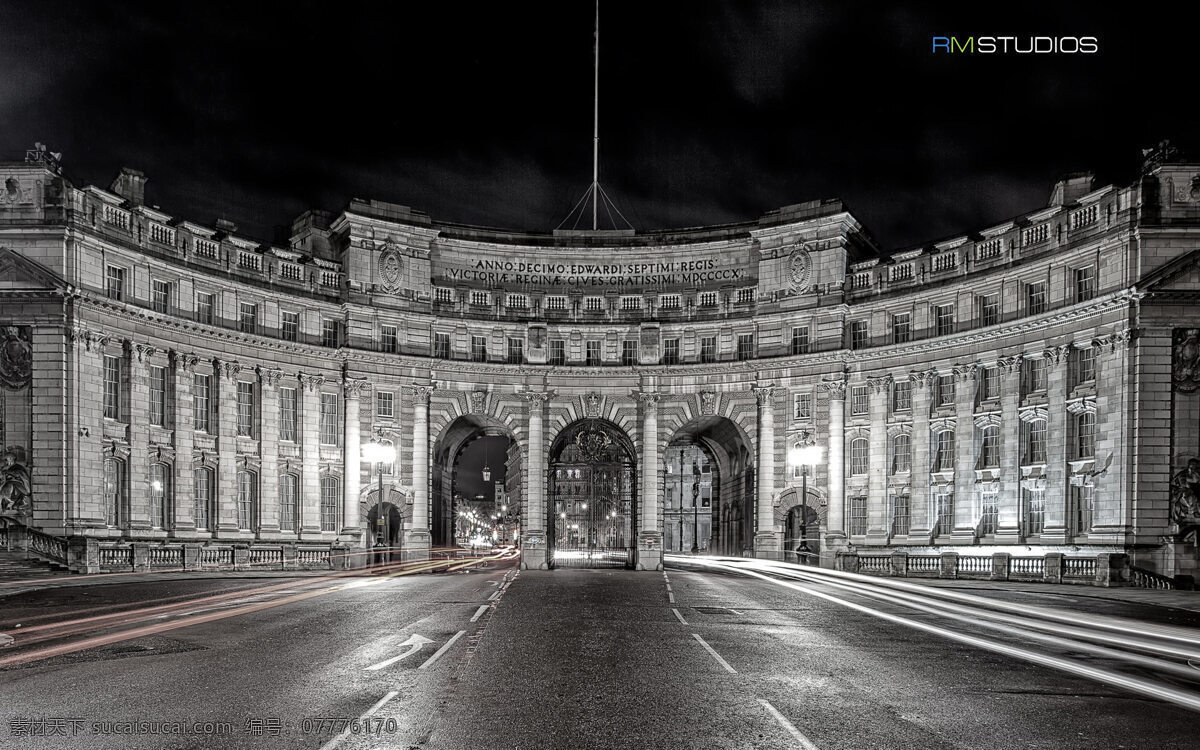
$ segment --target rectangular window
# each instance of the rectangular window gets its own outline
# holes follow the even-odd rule
[[[1046,297],[1045,282],[1041,283],[1032,283],[1026,285],[1026,311],[1028,315],[1036,315],[1044,313],[1046,308]]]
[[[935,440],[936,451],[932,465],[934,471],[943,472],[953,471],[955,461],[954,438],[954,432],[950,430],[944,430],[936,435]]]
[[[167,528],[166,512],[167,506],[166,500],[170,478],[167,465],[160,463],[153,463],[150,467],[150,492],[149,496],[150,502],[150,517],[151,527],[157,529]]]
[[[982,429],[980,435],[980,450],[979,463],[981,468],[995,468],[999,466],[1000,458],[1000,430],[998,426],[990,425]]]
[[[194,507],[195,525],[197,530],[208,530],[210,522],[210,509],[212,504],[213,490],[213,472],[206,468],[199,468],[194,471]]]
[[[1027,535],[1039,535],[1044,532],[1045,522],[1045,494],[1043,489],[1029,488],[1023,490],[1023,495],[1025,502],[1025,531]]]
[[[716,292],[703,292],[699,295],[699,299],[698,303],[700,307],[715,307],[718,303],[718,296]]]
[[[669,294],[667,295],[661,295],[659,299],[659,308],[662,310],[679,310],[681,306],[681,297],[677,294]]]
[[[955,312],[954,305],[937,305],[933,307],[933,314],[935,331],[935,335],[940,336],[950,335],[954,333],[955,323]]]
[[[1095,378],[1095,349],[1090,346],[1074,349],[1074,353],[1075,375],[1074,379],[1075,385],[1080,385],[1094,382]]]
[[[472,291],[470,295],[470,305],[480,307],[489,305],[489,296],[487,292],[479,291]]]
[[[255,390],[253,382],[238,380],[237,385],[237,435],[243,437],[254,437],[255,401]]]
[[[1093,524],[1094,508],[1094,487],[1083,485],[1071,485],[1070,490],[1075,522],[1074,530],[1075,534],[1086,534],[1090,532]]]
[[[1047,388],[1046,365],[1046,361],[1042,356],[1031,358],[1024,358],[1023,363],[1024,368],[1025,394],[1028,395],[1034,393],[1044,392]]]
[[[899,434],[893,440],[893,473],[903,473],[911,471],[911,437],[906,434]]]
[[[321,495],[321,509],[320,520],[322,532],[336,532],[340,502],[339,482],[333,477],[323,477],[320,485]]]
[[[938,399],[937,404],[940,406],[947,406],[954,405],[956,392],[954,379],[954,375],[939,375],[937,381],[937,391]]]
[[[1076,437],[1076,458],[1090,458],[1095,456],[1095,420],[1096,416],[1094,412],[1082,412],[1075,417]]]
[[[193,382],[193,417],[195,430],[206,432],[211,432],[210,418],[211,414],[211,376],[203,374],[195,374]]]
[[[341,344],[341,325],[340,321],[328,318],[322,319],[322,346],[330,348],[338,348]]]
[[[506,360],[508,364],[522,364],[524,361],[523,349],[524,339],[520,338],[511,337],[507,339],[507,358]]]
[[[549,361],[549,365],[561,366],[566,364],[565,344],[565,340],[550,340]]]
[[[866,321],[852,321],[850,324],[850,348],[854,350],[862,349],[866,347],[868,343],[868,325]]]
[[[125,269],[114,266],[106,266],[106,296],[111,299],[121,301],[124,297]]]
[[[998,294],[979,296],[979,317],[981,326],[991,326],[1000,323],[1000,299]]]
[[[196,292],[196,318],[197,322],[213,326],[216,314],[215,305],[215,295],[211,293]]]
[[[1074,274],[1075,278],[1076,298],[1076,302],[1082,302],[1090,300],[1095,296],[1095,285],[1094,268],[1089,266],[1084,268],[1075,269]]]
[[[737,341],[737,358],[740,362],[754,358],[754,336],[751,332],[746,334],[738,334]]]
[[[857,438],[851,441],[850,450],[850,470],[852,475],[867,475],[869,466],[869,446],[867,438]]]
[[[563,296],[550,296],[545,298],[545,309],[549,311],[565,311],[567,308],[567,298]]]
[[[477,362],[487,362],[487,349],[486,338],[483,336],[477,336],[473,335],[471,338],[471,349],[472,361]]]
[[[597,340],[590,340],[586,342],[585,359],[585,364],[589,366],[597,366],[601,364],[601,342]]]
[[[862,496],[858,496],[850,498],[850,517],[849,530],[851,535],[861,536],[866,534],[867,530],[867,498]]]
[[[298,341],[299,331],[299,313],[295,312],[281,311],[281,336],[284,340],[293,341]]]
[[[869,401],[868,386],[852,386],[851,391],[851,415],[866,415],[869,410]]]
[[[812,393],[797,393],[793,395],[793,420],[810,420],[812,417]]]
[[[256,333],[257,327],[257,305],[252,303],[239,303],[239,310],[238,327],[240,332],[245,333],[252,334]]]
[[[1025,463],[1030,464],[1041,464],[1046,462],[1046,450],[1047,424],[1045,420],[1037,420],[1025,423],[1026,442]]]
[[[154,280],[152,283],[152,309],[161,314],[167,314],[170,310],[171,284],[165,281]]]
[[[397,326],[391,325],[381,325],[380,333],[381,343],[381,350],[385,353],[398,353],[398,331]],[[449,359],[449,337],[445,335],[445,355],[434,355]]]
[[[702,336],[701,340],[700,362],[704,363],[711,363],[716,361],[716,336]]]
[[[934,536],[952,533],[954,522],[953,496],[951,493],[939,492],[935,492],[934,498],[936,521]]]
[[[625,366],[632,366],[638,364],[638,349],[639,351],[638,341],[634,340],[623,340],[622,345],[621,363]]]
[[[280,517],[279,522],[281,531],[295,531],[298,525],[298,481],[296,475],[286,474],[280,477],[279,490]]]
[[[337,421],[338,413],[337,394],[327,393],[320,393],[319,440],[322,445],[337,445],[339,434]]]
[[[893,496],[892,503],[893,514],[892,519],[892,534],[896,536],[905,536],[909,533],[910,525],[910,510],[909,495],[905,494],[898,494]]]
[[[898,380],[893,383],[892,401],[893,411],[910,411],[912,407],[911,394],[911,380]]]
[[[451,344],[450,335],[446,333],[434,333],[434,348],[433,357],[443,359],[449,359],[451,355]],[[385,336],[385,351],[395,351],[395,333],[393,328],[391,348],[387,348],[387,339]],[[385,330],[389,326],[384,326]]]
[[[160,426],[166,426],[166,367],[152,366],[149,369],[149,421],[151,425]]]
[[[680,363],[680,342],[678,338],[673,339],[667,339],[663,341],[663,364],[672,365]]]
[[[892,316],[892,337],[893,343],[906,343],[911,341],[911,313],[898,313]]]
[[[279,391],[280,415],[280,441],[295,442],[296,438],[297,418],[297,411],[296,388],[281,387]]]
[[[255,492],[254,474],[244,471],[237,474],[238,487],[238,495],[237,499],[238,513],[238,529],[249,530],[253,529]]]
[[[981,518],[979,528],[979,535],[992,535],[996,534],[998,519],[998,502],[999,494],[995,492],[983,492],[981,495]]]
[[[376,417],[383,419],[390,419],[394,418],[394,392],[376,391]]]
[[[792,327],[791,348],[791,354],[795,355],[800,354],[808,353],[810,345],[809,326]]]
[[[983,367],[980,379],[980,399],[984,401],[998,399],[1000,396],[1000,371],[998,366],[992,366],[990,367]]]
[[[104,358],[104,391],[103,395],[104,417],[108,419],[119,420],[122,412],[121,401],[122,358],[118,356],[106,356]]]

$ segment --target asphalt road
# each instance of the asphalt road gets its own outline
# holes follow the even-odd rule
[[[365,750],[371,748],[821,748],[1196,748],[1198,713],[1114,686],[922,632],[773,582],[714,572],[669,569],[667,574],[603,570],[522,571],[501,564],[469,572],[391,577],[233,579],[216,577],[47,590],[0,598],[0,633],[14,634],[14,642],[0,651],[0,748],[19,750],[70,748],[277,748]],[[990,591],[989,597],[1196,627],[1200,617],[1175,610],[1093,599],[1079,592],[1028,594]],[[944,618],[882,603],[877,610],[945,626]],[[1105,659],[1058,650],[1083,663],[1112,667]],[[1175,677],[1173,684],[1193,691],[1197,683]],[[962,632],[985,632],[957,622]]]

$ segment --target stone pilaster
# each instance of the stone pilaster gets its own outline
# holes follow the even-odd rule
[[[301,387],[298,396],[300,414],[298,436],[301,443],[301,472],[298,501],[299,515],[296,532],[319,534],[320,525],[319,508],[320,483],[319,478],[320,452],[319,440],[320,398],[321,388],[325,381],[323,375],[299,373],[298,377]]]
[[[888,455],[887,434],[887,417],[890,391],[893,380],[890,375],[867,378],[870,392],[870,421],[868,483],[868,519],[867,544],[886,544],[890,533],[890,523],[887,492],[887,459]]]
[[[545,440],[543,423],[545,406],[551,395],[547,392],[526,391],[519,394],[528,402],[527,483],[527,496],[522,508],[522,553],[521,568],[546,569],[548,565],[547,554],[547,514]]]
[[[1040,537],[1043,544],[1058,544],[1066,542],[1068,493],[1067,478],[1068,431],[1066,401],[1068,383],[1067,370],[1069,346],[1054,346],[1045,350],[1047,385],[1047,452],[1045,506],[1045,529]]]
[[[639,505],[639,524],[637,544],[637,568],[641,570],[658,570],[662,568],[662,557],[663,531],[660,524],[661,511],[659,499],[660,494],[659,471],[660,459],[657,415],[660,395],[652,391],[641,391],[634,394],[642,404],[642,495]]]
[[[135,344],[130,348],[129,368],[130,392],[128,420],[129,424],[130,460],[126,470],[129,486],[129,513],[127,527],[130,532],[150,530],[149,505],[149,438],[150,430],[149,405],[150,367],[162,365],[154,358],[158,351],[155,347],[143,344]]]
[[[430,512],[430,467],[431,453],[429,443],[429,404],[435,385],[413,385],[409,389],[413,399],[413,433],[414,439],[412,461],[413,503],[412,514],[404,542],[405,550],[428,549],[430,542],[429,524]]]
[[[195,516],[193,502],[194,469],[192,460],[195,442],[194,395],[194,377],[202,361],[193,353],[176,353],[174,359],[175,410],[174,435],[175,459],[169,516],[173,531],[195,531]]]
[[[755,534],[755,555],[764,559],[781,559],[783,531],[776,529],[774,518],[774,503],[776,472],[775,393],[781,389],[773,384],[760,384],[753,387],[758,403],[758,429],[756,481],[757,491]]]
[[[261,412],[259,416],[261,469],[259,480],[258,515],[258,534],[276,534],[279,530],[279,427],[280,423],[279,400],[279,385],[283,374],[281,369],[258,367]]]
[[[237,500],[237,383],[242,367],[237,361],[222,361],[214,363],[215,376],[213,381],[217,403],[217,428],[218,468],[215,475],[216,512],[211,524],[215,536],[237,536],[239,530]]]
[[[938,376],[935,370],[911,371],[913,427],[911,438],[911,471],[910,530],[908,536],[909,544],[930,544],[935,521],[930,488],[931,436],[930,432],[931,388]]]
[[[1097,394],[1096,465],[1093,524],[1088,540],[1122,544],[1132,529],[1132,521],[1127,512],[1128,483],[1126,442],[1132,432],[1128,417],[1133,388],[1126,382],[1130,347],[1130,331],[1122,331],[1097,339],[1093,344],[1097,349]]]
[[[972,364],[954,365],[956,421],[955,436],[954,527],[952,534],[953,540],[958,543],[970,543],[974,541],[980,515],[975,489],[976,444],[974,418],[974,406],[977,365]]]
[[[1022,524],[1022,501],[1020,483],[1020,472],[1022,424],[1019,418],[1021,365],[1022,356],[1002,356],[997,363],[1000,371],[1001,385],[1000,404],[1001,408],[1000,491],[997,528],[995,539],[997,543],[1014,543],[1020,540]]]
[[[823,566],[832,567],[836,551],[844,547],[846,541],[844,484],[845,478],[845,408],[846,380],[821,381],[821,388],[827,393],[829,418],[828,427],[828,497],[826,526],[821,546]]]
[[[31,364],[30,381],[27,390],[31,413],[27,445],[31,487],[31,523],[51,533],[64,534],[72,519],[70,494],[71,460],[75,450],[79,426],[71,397],[74,383],[63,378],[75,378],[75,365],[84,346],[75,341],[75,333],[58,326],[35,326],[30,333]]]
[[[341,535],[344,540],[356,542],[364,536],[360,511],[361,451],[361,438],[360,407],[362,394],[369,384],[366,378],[354,378],[347,376],[344,380],[344,422],[343,459],[344,467],[342,487],[342,512]]]

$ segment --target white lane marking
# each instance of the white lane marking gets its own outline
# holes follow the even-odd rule
[[[788,731],[804,750],[819,750],[819,748],[804,735],[785,717],[770,703],[766,699],[758,698],[758,702],[766,708],[783,728]]]
[[[474,623],[478,620],[481,615],[489,609],[489,605],[481,605],[476,612],[470,619],[470,622]]]
[[[675,598],[673,592],[668,591],[668,597],[669,603],[675,603]]]
[[[396,656],[370,666],[365,669],[368,671],[377,671],[406,658],[411,655],[419,651],[427,644],[433,643],[432,640],[420,635],[414,633],[400,645],[408,648],[406,651]]]
[[[686,626],[688,623],[684,619],[678,609],[672,608],[671,610],[682,625]]]
[[[503,589],[498,589],[494,592],[488,597],[488,602],[496,599],[503,593]]]
[[[8,646],[14,642],[14,640],[11,636],[0,634],[0,647]]]
[[[386,695],[366,712],[360,716],[358,720],[352,723],[344,729],[342,733],[330,740],[329,742],[322,746],[320,750],[332,750],[338,746],[347,736],[351,734],[352,728],[356,727],[361,730],[363,722],[371,717],[381,708],[399,694],[399,691],[391,691]]]
[[[734,609],[729,609],[729,613],[730,612],[737,615],[743,615],[744,613],[738,610]]]
[[[693,633],[693,637],[731,674],[737,674],[736,670],[731,667],[699,634]]]
[[[462,636],[468,631],[460,630],[452,637],[436,652],[428,659],[417,668],[423,670],[430,666],[444,653]]]

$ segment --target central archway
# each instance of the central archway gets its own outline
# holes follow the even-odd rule
[[[547,516],[547,535],[550,567],[635,567],[638,502],[635,451],[631,440],[618,426],[604,419],[590,418],[574,422],[561,431],[552,445],[549,466],[549,495],[552,505]]]
[[[522,505],[522,465],[519,441],[504,423],[487,415],[471,414],[457,417],[443,430],[434,446],[432,457],[430,532],[433,548],[452,549],[512,541],[517,536]]]
[[[740,556],[753,547],[755,523],[755,474],[750,442],[741,428],[729,418],[710,415],[695,418],[681,425],[670,438],[664,457],[665,496],[663,507],[664,548],[678,552]]]

